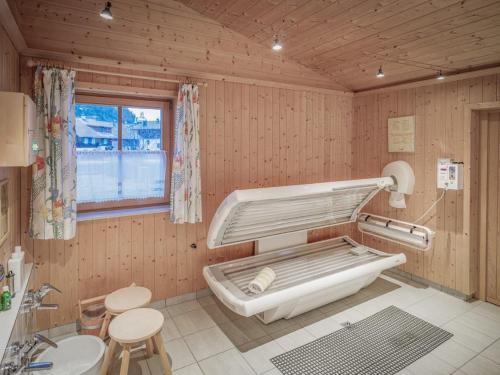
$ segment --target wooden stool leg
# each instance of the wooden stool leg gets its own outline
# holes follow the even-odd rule
[[[150,338],[146,340],[146,348],[147,358],[149,358],[153,356],[154,351],[154,347],[153,340]]]
[[[100,375],[106,375],[108,371],[113,358],[116,346],[116,340],[115,342],[112,338],[109,343],[109,345],[106,351],[104,360],[103,364],[101,368]]]
[[[153,339],[156,344],[158,348],[161,362],[164,369],[164,374],[167,375],[172,375],[171,369],[167,354],[164,347],[163,340],[160,332],[153,337]]]
[[[122,358],[122,362],[120,371],[120,375],[127,375],[128,373],[129,364],[130,358],[130,346],[129,344],[125,344],[123,347]]]
[[[151,338],[151,340],[153,344],[153,353],[155,354],[159,354],[159,350],[155,340],[153,339],[155,338]]]
[[[111,319],[111,315],[107,310],[105,314],[105,315],[100,332],[99,337],[103,340],[105,339],[110,321]]]

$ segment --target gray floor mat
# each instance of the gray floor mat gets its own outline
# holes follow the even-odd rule
[[[381,374],[386,375],[395,374],[415,361],[430,352],[453,336],[448,332],[408,313],[394,306],[390,306],[382,311],[342,329],[275,357],[270,360],[284,375],[337,374],[342,375],[367,374]]]

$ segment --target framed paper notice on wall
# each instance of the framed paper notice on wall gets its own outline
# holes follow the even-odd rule
[[[405,117],[389,118],[388,121],[388,152],[404,152],[411,153],[415,152],[415,116],[403,116]]]
[[[9,231],[9,217],[8,194],[8,180],[2,180],[0,183],[0,245],[5,241],[8,235]]]

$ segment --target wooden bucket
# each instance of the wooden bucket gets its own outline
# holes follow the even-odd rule
[[[82,335],[90,335],[99,336],[101,328],[103,323],[106,310],[104,304],[104,300],[106,296],[100,296],[93,298],[79,301],[79,317],[76,322],[77,328],[77,332]]]

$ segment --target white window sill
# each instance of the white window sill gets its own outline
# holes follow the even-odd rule
[[[155,205],[157,206],[143,207],[138,207],[126,208],[110,210],[99,210],[91,211],[87,212],[77,213],[77,222],[104,219],[121,217],[130,216],[135,216],[149,214],[164,213],[170,211],[170,205]]]

